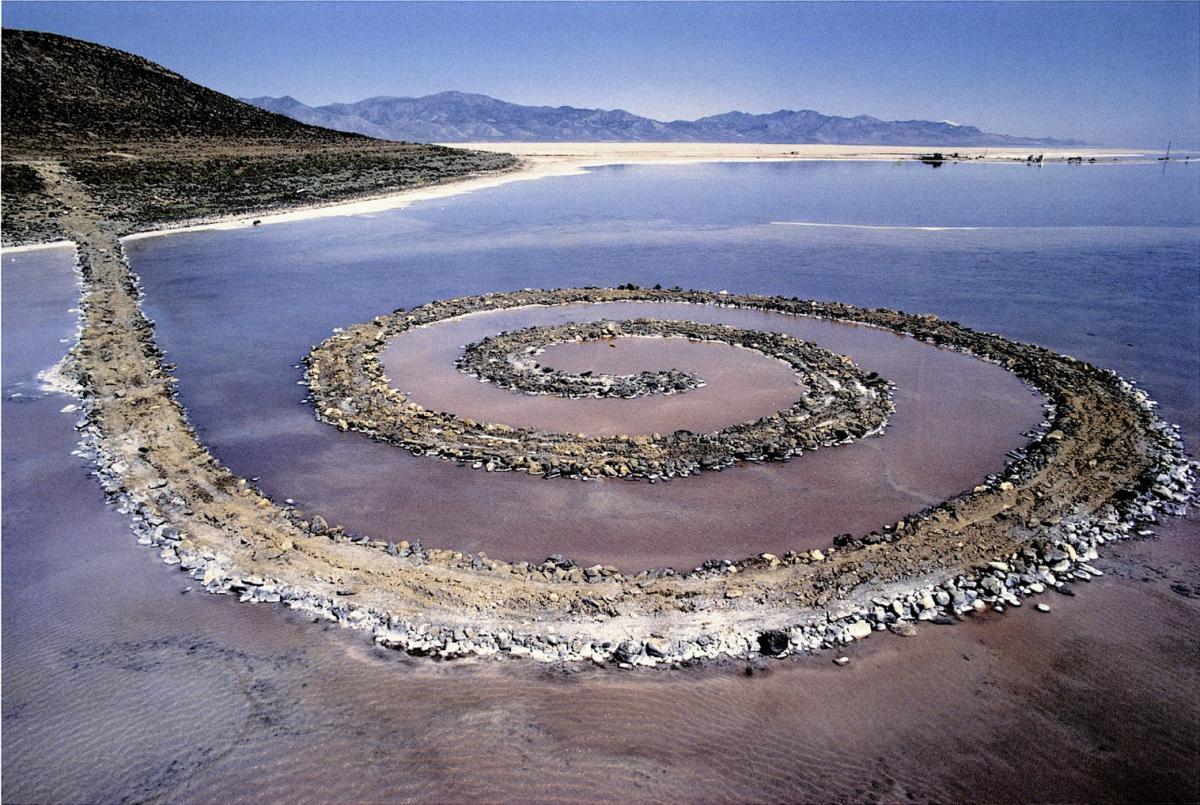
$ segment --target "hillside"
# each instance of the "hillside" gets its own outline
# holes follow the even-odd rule
[[[229,138],[267,142],[341,143],[353,138],[344,133],[298,124],[288,117],[264,111],[194,83],[161,66],[137,56],[97,44],[34,31],[3,30],[2,133],[6,152],[40,152],[72,147],[105,147],[148,142],[161,143],[189,139],[215,141]]]
[[[6,244],[58,237],[57,210],[44,185],[45,166],[56,162],[89,190],[96,205],[121,232],[205,218],[396,191],[516,166],[516,159],[509,155],[402,142],[389,142],[313,126],[247,104],[194,83],[160,65],[122,51],[53,34],[15,30],[2,31],[2,152],[3,239]]]
[[[803,143],[864,145],[975,146],[1058,146],[1083,145],[1080,141],[1003,135],[985,132],[976,127],[921,120],[887,121],[865,115],[850,118],[826,115],[810,110],[782,110],[768,114],[727,113],[698,119],[662,122],[620,110],[518,105],[479,94],[444,92],[423,97],[374,97],[355,102],[311,107],[290,96],[249,98],[246,102],[309,124],[391,140],[413,139],[438,142],[526,141],[704,142]]]

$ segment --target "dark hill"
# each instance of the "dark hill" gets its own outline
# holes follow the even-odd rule
[[[512,167],[517,159],[508,155],[405,142],[389,142],[313,126],[250,105],[201,86],[153,62],[122,51],[53,34],[16,30],[2,31],[3,241],[9,243],[43,240],[59,235],[57,210],[44,183],[55,161],[88,189],[95,205],[122,232],[193,220],[386,193]]]
[[[34,151],[94,145],[103,147],[144,142],[161,143],[188,139],[213,140],[227,139],[324,143],[346,141],[354,136],[298,123],[290,118],[262,110],[196,84],[162,66],[120,50],[49,33],[5,29],[2,34],[2,67],[3,137],[6,150]]]

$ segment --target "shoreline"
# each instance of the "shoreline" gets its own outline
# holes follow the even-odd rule
[[[59,240],[16,245],[10,245],[0,246],[0,256],[11,254],[32,252],[64,247],[75,245],[74,241],[65,239]]]
[[[638,163],[650,162],[675,163],[714,161],[748,162],[759,161],[818,161],[833,160],[888,161],[942,152],[948,162],[955,153],[960,160],[1011,163],[1024,160],[1028,155],[1043,155],[1049,162],[1074,157],[1108,159],[1153,158],[1149,152],[1135,149],[1081,147],[1076,148],[952,146],[911,144],[898,146],[876,145],[760,143],[591,142],[530,142],[510,141],[449,143],[443,145],[474,150],[508,153],[522,158],[586,160],[599,159]]]
[[[127,234],[120,239],[125,242],[186,232],[241,229],[253,226],[295,222],[322,218],[370,214],[405,208],[411,204],[450,197],[517,182],[587,173],[587,169],[615,165],[669,165],[723,163],[836,161],[916,161],[921,154],[945,148],[909,146],[862,146],[642,143],[456,143],[452,147],[513,154],[521,160],[517,168],[398,191],[387,192],[315,205],[225,216]],[[1037,151],[1056,163],[1081,154],[1102,164],[1149,158],[1145,152],[1109,149],[1044,149]],[[1017,148],[962,148],[952,152],[975,164],[1022,164],[1029,151]]]
[[[125,242],[195,231],[244,229],[259,225],[286,223],[331,217],[365,215],[403,208],[418,202],[450,197],[517,181],[531,180],[553,175],[567,175],[584,172],[580,170],[540,170],[534,166],[522,164],[517,168],[434,184],[308,206],[282,207],[256,213],[237,214],[161,228],[135,232],[121,236],[120,241]]]

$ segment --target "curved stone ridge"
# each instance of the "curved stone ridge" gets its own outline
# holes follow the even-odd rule
[[[701,335],[678,332],[677,323],[643,319],[621,321],[602,321],[529,327],[500,333],[467,345],[455,364],[460,371],[507,389],[535,395],[551,395],[571,398],[590,397],[631,399],[648,395],[681,393],[704,386],[703,380],[695,374],[673,369],[618,375],[588,371],[576,373],[541,365],[536,359],[551,344],[592,341],[629,336],[683,337],[700,339]],[[737,343],[719,337],[702,339]]]
[[[687,321],[632,320],[617,325],[635,332],[731,343],[753,349],[788,363],[798,372],[800,399],[789,407],[758,419],[701,435],[682,429],[669,434],[601,436],[590,437],[465,419],[450,412],[432,411],[412,402],[389,385],[377,357],[389,340],[412,327],[477,311],[531,304],[552,305],[573,301],[571,292],[549,291],[493,295],[430,303],[409,312],[400,311],[336,333],[308,354],[306,378],[319,418],[344,430],[356,430],[419,453],[476,464],[491,471],[520,471],[547,477],[667,479],[725,467],[737,460],[783,460],[820,447],[843,443],[880,431],[893,410],[890,384],[873,373],[864,373],[849,359],[790,336]],[[508,355],[508,345],[503,338],[495,356]]]

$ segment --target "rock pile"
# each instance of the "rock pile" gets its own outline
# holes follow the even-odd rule
[[[548,346],[561,343],[591,341],[630,336],[685,337],[700,340],[698,335],[676,335],[671,328],[678,323],[640,320],[574,323],[507,331],[468,345],[455,364],[460,371],[505,388],[533,395],[551,395],[572,398],[586,397],[631,399],[648,395],[681,393],[704,385],[703,380],[694,374],[672,369],[622,375],[588,372],[573,373],[541,365],[536,359]],[[707,340],[726,340],[718,337]]]

